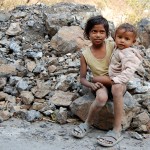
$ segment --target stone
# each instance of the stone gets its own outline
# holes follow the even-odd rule
[[[129,132],[129,133],[131,137],[139,140],[143,140],[143,139],[142,135],[141,135],[136,132]]]
[[[15,65],[11,64],[3,64],[1,65],[0,66],[0,71],[1,69],[0,73],[0,77],[5,77],[9,75],[16,75],[17,72],[16,69]]]
[[[70,105],[74,99],[75,95],[76,94],[69,92],[58,91],[60,90],[54,92],[56,93],[51,97],[53,98],[50,98],[50,102],[55,104],[57,106],[65,106],[65,107]]]
[[[20,95],[21,99],[21,101],[25,104],[30,104],[34,101],[34,97],[32,93],[29,91],[22,91]]]
[[[48,105],[46,103],[42,103],[34,102],[32,106],[32,109],[35,110],[39,111],[46,106]]]
[[[51,85],[50,81],[44,82],[45,83],[41,82],[43,81],[37,80],[37,86],[36,86],[31,89],[32,93],[36,96],[35,97],[39,98],[43,98],[44,97],[49,93],[51,89]]]
[[[7,110],[5,111],[0,111],[0,116],[3,120],[4,121],[8,120],[11,116],[11,115]]]
[[[26,120],[30,122],[37,120],[35,119],[40,119],[42,117],[40,113],[40,112],[33,110],[29,110],[31,111],[27,111],[26,116]]]
[[[28,61],[26,65],[28,70],[28,71],[32,72],[35,68],[36,67],[36,63],[33,61]]]
[[[71,111],[82,120],[85,121],[87,117],[88,112],[91,104],[95,98],[95,97],[92,93],[88,93],[88,94],[78,98],[79,99],[74,100],[72,104],[70,106]],[[130,94],[131,93],[126,92],[125,96],[124,97],[124,112],[122,121],[122,125],[124,130],[128,128],[129,127],[133,117],[134,117],[138,110],[139,109],[133,109],[135,108],[137,104],[135,100],[134,100]],[[101,129],[106,130],[112,129],[113,121],[114,119],[113,112],[111,112],[106,108],[108,107],[104,106],[101,111],[97,112],[95,116],[94,115],[94,120],[93,122],[94,126],[95,126]]]
[[[0,93],[0,101],[4,101],[8,94],[3,92],[2,90]]]
[[[0,89],[4,89],[3,88],[6,84],[7,80],[6,82],[6,78],[0,78]]]
[[[148,113],[145,111],[135,116],[133,119],[132,125],[134,125],[134,127],[137,127],[141,125],[145,125],[149,122],[150,118]]]
[[[56,50],[57,54],[61,55],[61,56],[68,53],[72,53],[76,51],[81,49],[81,48],[90,44],[90,42],[86,40],[85,41],[83,35],[83,31],[80,27],[76,26],[71,26],[69,27],[65,26],[61,28],[60,29],[57,34],[53,36],[50,42],[51,46]]]
[[[10,13],[0,12],[0,22],[4,22],[9,20],[11,15]]]
[[[56,121],[61,124],[65,124],[67,121],[67,109],[62,107],[61,106],[59,110],[56,114]]]
[[[14,23],[11,23],[9,28],[6,32],[7,35],[16,36],[14,35],[19,35],[21,32],[22,31],[20,27],[20,23],[18,22]]]
[[[17,11],[14,15],[13,13],[13,17],[15,17],[17,19],[26,17],[27,13],[25,12],[20,12],[22,11],[18,12]]]
[[[52,65],[48,67],[48,72],[51,73],[56,72],[54,71],[58,68],[54,65]]]

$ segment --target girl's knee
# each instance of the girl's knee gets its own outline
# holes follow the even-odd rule
[[[106,103],[108,99],[108,96],[106,88],[102,88],[102,89],[97,90],[96,95],[96,99],[95,100],[98,106],[103,107]]]
[[[102,107],[105,105],[108,99],[108,97],[106,96],[101,95],[97,95],[95,100],[97,104],[97,106]]]

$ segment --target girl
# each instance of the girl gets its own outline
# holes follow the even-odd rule
[[[109,64],[113,49],[114,49],[114,43],[106,39],[109,35],[109,28],[108,21],[104,18],[101,16],[94,16],[96,17],[92,17],[87,21],[84,32],[85,37],[91,41],[92,45],[89,47],[84,49],[81,56],[80,61],[80,82],[85,86],[91,88],[94,92],[95,90],[96,97],[91,106],[90,107],[88,115],[86,120],[85,123],[81,123],[79,126],[75,127],[72,131],[72,135],[79,138],[83,138],[89,131],[92,124],[92,119],[96,112],[102,108],[106,103],[108,99],[111,94],[111,88],[112,82],[109,77],[108,74],[108,70]],[[89,67],[90,68],[93,75],[93,80],[89,82],[86,78],[87,71],[87,67]],[[117,126],[115,127],[114,125],[114,129],[118,127]]]

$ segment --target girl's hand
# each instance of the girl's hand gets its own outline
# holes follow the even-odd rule
[[[95,91],[98,89],[102,88],[103,86],[104,88],[103,84],[99,83],[101,82],[97,82],[95,83],[91,83],[91,84],[90,88]]]

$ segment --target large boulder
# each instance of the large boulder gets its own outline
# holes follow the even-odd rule
[[[63,55],[69,53],[73,53],[77,50],[79,50],[84,47],[90,44],[90,42],[89,41],[84,39],[83,34],[83,30],[78,26],[71,26],[69,27],[65,26],[63,27],[59,30],[57,34],[54,35],[50,42],[50,43],[53,49],[55,49],[57,54],[62,56]]]
[[[78,4],[72,3],[59,3],[54,5],[53,5],[50,7],[45,8],[44,13],[46,25],[48,32],[51,37],[55,35],[60,28],[64,26],[71,26],[75,25],[77,26],[81,26],[83,27],[87,19],[92,16],[99,15],[102,13],[93,6],[89,5]]]
[[[93,124],[94,126],[104,130],[107,130],[112,129],[113,125],[113,123],[114,117],[113,112],[110,106],[114,107],[113,106],[113,102],[107,102],[109,103],[105,105],[107,106],[102,107],[104,108],[98,112],[97,113],[94,118]],[[83,96],[79,98],[74,101],[73,102],[70,106],[72,112],[82,120],[85,121],[87,117],[87,116],[90,106],[95,98],[93,94],[92,93],[88,93],[88,94]],[[137,103],[133,98],[129,92],[126,92],[125,96],[124,97],[124,110],[122,122],[122,126],[124,130],[128,128],[129,127],[133,117],[134,117],[137,112],[139,112],[139,108]]]

